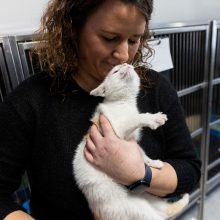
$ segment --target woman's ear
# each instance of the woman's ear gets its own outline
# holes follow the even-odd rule
[[[101,83],[99,86],[90,92],[90,95],[97,96],[105,97],[105,88],[104,83]]]

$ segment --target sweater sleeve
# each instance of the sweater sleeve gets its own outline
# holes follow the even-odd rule
[[[24,210],[23,208],[14,202],[11,197],[12,193],[18,188],[21,182],[21,177],[24,171],[28,156],[28,152],[29,140],[28,141],[29,134],[29,130],[23,120],[21,116],[14,106],[9,101],[5,101],[2,103],[0,103],[0,120],[1,124],[0,127],[0,158],[0,219],[3,219],[10,213],[17,210]],[[23,111],[25,115],[28,112]]]
[[[164,155],[165,161],[172,165],[176,172],[178,180],[177,188],[174,194],[180,194],[186,192],[190,192],[194,189],[200,178],[201,172],[200,170],[201,164],[200,160],[196,156],[195,150],[187,125],[186,126],[184,111],[178,98],[176,90],[172,86],[168,81],[168,80],[164,78],[160,81],[159,98],[160,107],[163,112],[167,114],[168,120],[165,124],[163,128],[165,140],[165,151]]]

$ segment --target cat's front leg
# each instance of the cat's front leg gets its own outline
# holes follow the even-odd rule
[[[140,118],[142,119],[141,124],[142,127],[148,127],[155,130],[156,129],[160,126],[165,124],[165,123],[167,120],[167,115],[162,113],[163,112],[160,112],[152,114],[150,113],[140,114]]]
[[[123,138],[129,137],[136,129],[144,127],[148,127],[152,129],[156,129],[160,126],[164,124],[167,120],[167,115],[160,112],[157,113],[153,114],[149,113],[145,113],[134,115],[133,115],[129,118],[127,118],[122,120],[118,120],[117,127],[116,131],[117,130],[120,134],[121,133],[123,134],[118,136],[120,137]]]

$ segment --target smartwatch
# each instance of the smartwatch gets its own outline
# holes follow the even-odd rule
[[[143,179],[139,180],[132,184],[127,186],[128,189],[133,192],[137,194],[141,194],[145,192],[148,187],[150,187],[150,185],[152,178],[152,172],[150,168],[147,164],[144,163],[145,169],[145,175]]]

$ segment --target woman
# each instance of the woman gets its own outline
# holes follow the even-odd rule
[[[85,148],[85,158],[92,164],[124,185],[130,185],[144,178],[146,174],[143,160],[138,150],[138,143],[150,158],[163,160],[165,165],[161,170],[150,168],[151,175],[150,186],[145,189],[150,193],[160,196],[178,195],[184,192],[190,192],[199,180],[200,176],[200,161],[196,158],[188,130],[186,126],[182,109],[175,91],[164,77],[145,68],[137,68],[143,87],[138,98],[138,106],[141,112],[155,112],[162,111],[168,115],[168,120],[166,124],[155,131],[144,129],[140,143],[120,140],[115,134],[109,122],[104,116],[100,116],[101,132],[95,126],[90,124],[89,120],[97,104],[101,102],[103,98],[90,96],[89,92],[101,83],[110,69],[114,66],[121,63],[131,63],[137,66],[142,60],[141,49],[145,47],[149,32],[148,25],[152,11],[153,4],[152,0],[113,0],[74,1],[70,0],[55,0],[50,2],[49,6],[42,19],[42,27],[35,38],[43,43],[36,50],[47,70],[30,78],[24,82],[10,94],[0,106],[0,119],[1,123],[0,132],[1,139],[0,146],[0,218],[7,220],[15,219],[20,220],[35,218],[39,220],[50,219],[93,219],[93,215],[89,210],[87,202],[76,185],[72,172],[72,161],[75,149],[88,130],[90,135]],[[21,208],[10,200],[10,195],[19,185],[23,170],[27,170],[31,187],[31,216],[23,212]]]

